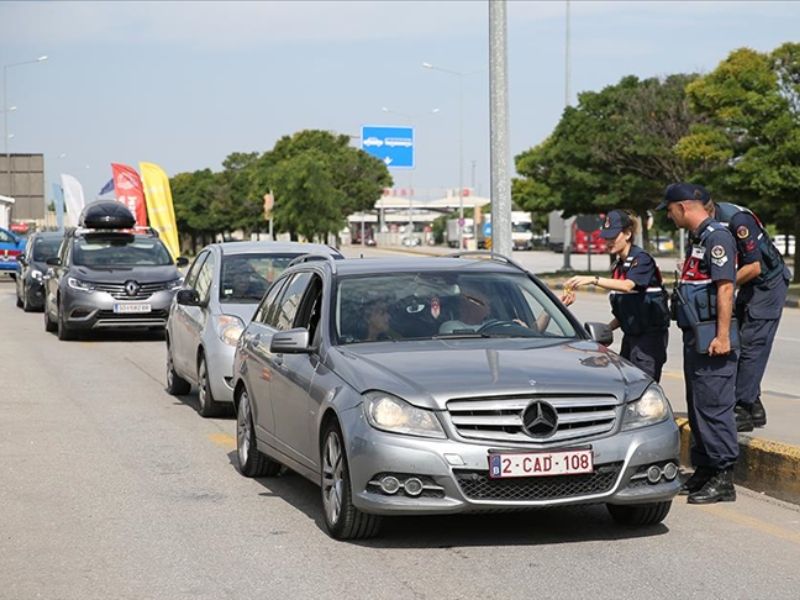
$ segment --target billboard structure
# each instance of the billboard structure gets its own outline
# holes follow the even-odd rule
[[[29,154],[13,153],[8,156],[0,153],[0,195],[14,198],[15,202],[11,211],[11,220],[39,220],[44,219],[45,207],[44,184],[44,159],[42,154]]]

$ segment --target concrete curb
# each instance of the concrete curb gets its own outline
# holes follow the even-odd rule
[[[766,440],[739,433],[739,443],[740,455],[735,468],[735,483],[756,491],[796,504],[800,504],[800,447]],[[691,431],[688,419],[680,417],[675,419],[680,431],[680,457],[683,465],[690,466]]]

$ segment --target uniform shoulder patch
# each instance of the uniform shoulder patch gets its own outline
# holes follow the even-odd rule
[[[749,229],[744,225],[740,225],[736,230],[736,234],[739,239],[746,239],[749,235]]]
[[[712,258],[719,259],[723,258],[726,254],[725,248],[721,245],[715,245],[711,250],[711,254]]]

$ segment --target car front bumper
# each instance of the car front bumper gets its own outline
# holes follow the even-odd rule
[[[174,292],[170,290],[164,290],[153,293],[148,299],[129,301],[116,299],[109,293],[101,291],[91,291],[69,290],[69,293],[62,296],[62,309],[65,315],[67,324],[70,328],[82,330],[154,328],[165,328],[170,305]],[[138,313],[123,313],[115,312],[116,304],[150,305],[150,311]]]
[[[204,349],[207,359],[208,376],[212,394],[216,402],[233,403],[233,367],[236,347],[228,344],[219,339],[216,332],[208,331],[204,343]]]
[[[344,412],[343,427],[348,444],[348,458],[354,504],[363,511],[378,514],[439,514],[599,503],[634,504],[669,501],[678,493],[681,484],[678,478],[669,481],[662,477],[658,483],[650,484],[643,474],[650,465],[679,464],[679,435],[677,427],[672,420],[630,431],[621,432],[599,439],[556,447],[521,448],[414,437],[386,433],[374,429],[363,419],[363,411],[359,407]],[[554,451],[592,447],[595,470],[593,474],[518,478],[497,480],[488,478],[488,457],[490,452]],[[395,475],[400,479],[418,476],[426,487],[421,495],[412,498],[402,491],[392,495],[382,493],[375,482],[385,474]]]
[[[30,278],[25,283],[24,290],[27,297],[28,304],[31,308],[40,309],[44,307],[44,287],[41,280]]]

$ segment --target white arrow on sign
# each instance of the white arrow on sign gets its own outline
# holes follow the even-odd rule
[[[391,158],[391,157],[386,157],[385,156],[384,161],[387,166],[391,164],[393,162]]]

